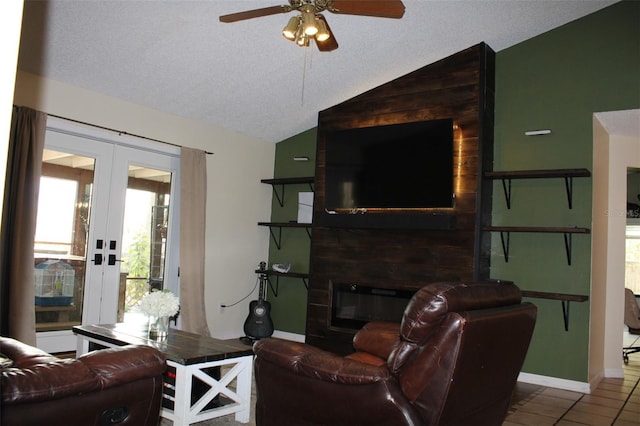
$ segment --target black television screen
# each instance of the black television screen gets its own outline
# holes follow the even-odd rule
[[[453,119],[441,119],[427,121],[334,131],[326,134],[325,208],[330,211],[342,209],[387,209],[452,208],[454,199],[453,152]]]

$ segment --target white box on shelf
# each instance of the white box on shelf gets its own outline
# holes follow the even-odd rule
[[[297,223],[312,223],[313,201],[314,192],[298,192],[298,212]]]

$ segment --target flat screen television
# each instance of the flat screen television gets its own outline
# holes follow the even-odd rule
[[[333,131],[326,134],[325,145],[326,152],[325,175],[325,208],[329,211],[346,212],[364,209],[405,209],[450,208],[454,206],[453,119],[435,120]]]

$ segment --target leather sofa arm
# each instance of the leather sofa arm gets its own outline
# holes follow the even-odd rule
[[[163,354],[157,350],[149,346],[139,345],[130,345],[121,347],[106,349],[90,352],[79,357],[78,360],[82,363],[98,377],[103,388],[107,388],[131,382],[139,379],[161,375],[166,369],[166,360]]]
[[[16,359],[13,367],[2,369],[2,403],[8,405],[21,403],[43,401],[105,389],[147,377],[159,376],[166,369],[166,362],[161,353],[153,348],[145,346],[126,346],[118,348],[108,349],[92,352],[75,359],[60,359],[50,356],[46,357],[40,354],[36,357],[29,355],[30,360],[40,359],[37,363],[29,362],[20,369],[20,364],[25,364],[24,360]]]
[[[36,347],[28,345],[17,340],[11,338],[0,336],[0,351],[5,358],[10,361],[4,367],[26,368],[36,364],[39,364],[58,360],[60,359]]]
[[[391,377],[386,366],[376,366],[346,359],[321,349],[300,343],[273,338],[262,339],[255,343],[253,349],[258,359],[266,361],[299,375],[327,382],[352,385],[361,385],[385,381]]]
[[[44,401],[76,394],[92,392],[100,389],[100,384],[95,375],[84,365],[73,359],[59,359],[44,363],[36,364],[26,368],[11,367],[2,370],[2,404],[7,405],[30,402]]]

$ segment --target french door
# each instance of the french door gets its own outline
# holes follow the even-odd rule
[[[145,317],[136,311],[136,306],[143,294],[153,288],[168,289],[178,295],[178,238],[179,172],[179,149],[70,123],[50,118],[46,132],[35,244],[35,302],[37,345],[48,352],[73,351],[77,342],[71,331],[72,325],[142,321]]]

